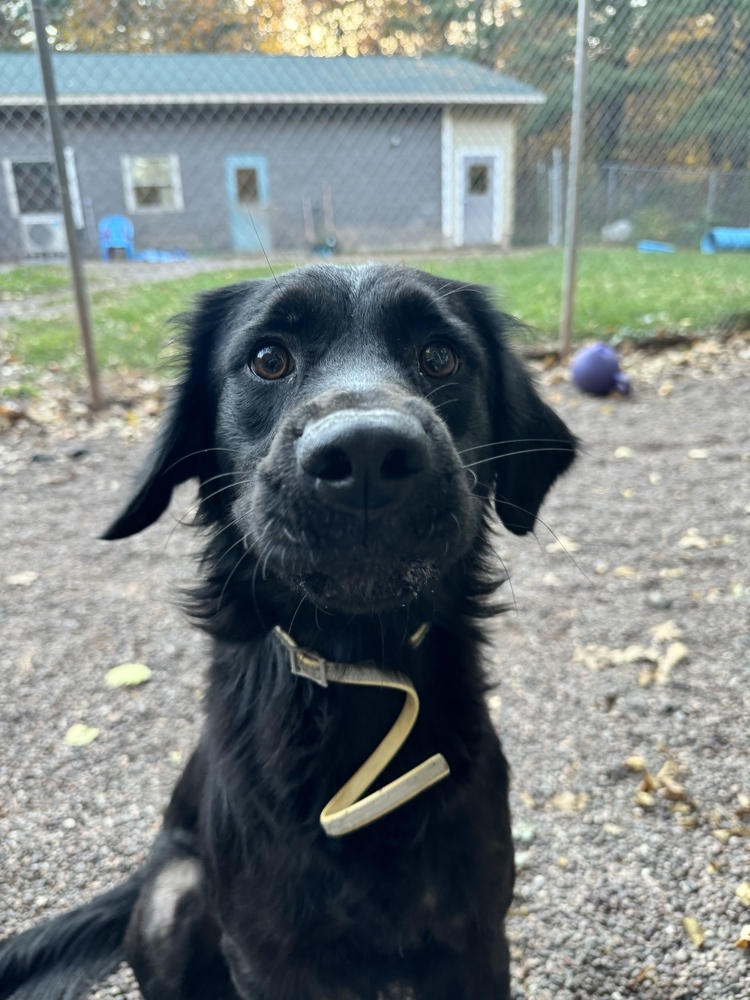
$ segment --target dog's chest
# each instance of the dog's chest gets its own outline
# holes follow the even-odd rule
[[[374,836],[358,844],[353,836],[347,845],[324,842],[311,848],[308,840],[291,836],[286,844],[260,844],[256,862],[220,890],[222,923],[235,939],[241,939],[249,952],[293,953],[310,948],[320,951],[340,948],[342,940],[363,953],[395,954],[417,950],[427,942],[438,942],[458,952],[465,951],[478,901],[471,898],[478,884],[475,857],[470,844],[442,847],[425,839],[418,849],[389,845],[373,847]]]

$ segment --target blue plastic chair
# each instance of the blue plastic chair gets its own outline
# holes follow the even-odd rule
[[[104,216],[99,221],[97,227],[101,259],[107,263],[110,259],[110,250],[124,250],[126,259],[135,261],[134,238],[134,228],[132,223],[125,215],[114,215]]]

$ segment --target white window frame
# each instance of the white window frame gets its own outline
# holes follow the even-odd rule
[[[33,213],[21,213],[13,168],[15,162],[30,163],[34,162],[47,163],[55,163],[51,158],[29,157],[18,158],[2,157],[2,170],[11,218],[22,219],[36,219],[43,221],[49,218],[62,218],[62,212],[37,214]],[[85,225],[74,151],[73,147],[67,146],[63,150],[74,225],[77,230],[83,230]]]
[[[150,154],[121,154],[121,165],[124,195],[126,210],[131,214],[147,214],[177,212],[184,211],[184,201],[179,158],[179,154]],[[136,200],[132,174],[132,163],[133,159],[165,159],[169,160],[173,199],[173,207],[165,208],[161,206],[139,206]]]

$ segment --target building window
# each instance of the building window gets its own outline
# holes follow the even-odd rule
[[[253,204],[257,203],[259,199],[258,190],[258,177],[256,169],[252,168],[238,168],[236,171],[237,197],[239,204]]]
[[[14,161],[11,166],[19,213],[21,215],[61,212],[60,196],[55,169],[52,162],[24,162]]]
[[[472,165],[469,167],[468,180],[468,193],[477,195],[486,194],[489,189],[489,168],[485,165]]]
[[[127,210],[132,213],[141,212],[181,211],[184,207],[179,161],[177,154],[155,157],[125,156],[121,158],[125,199]]]
[[[61,215],[62,208],[55,164],[49,160],[15,160],[5,157],[0,160],[11,218],[25,219]],[[74,224],[79,230],[84,228],[83,212],[78,182],[74,149],[70,147],[64,147],[64,156]]]

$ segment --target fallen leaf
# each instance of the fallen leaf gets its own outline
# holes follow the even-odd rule
[[[654,671],[649,668],[644,668],[639,672],[638,679],[638,683],[641,688],[648,688],[653,684],[654,678]]]
[[[26,416],[26,413],[14,404],[4,404],[0,404],[0,417],[4,420],[11,424]]]
[[[617,836],[621,835],[622,831],[621,827],[615,824],[611,823],[604,823],[603,828],[604,832],[611,836]]]
[[[743,792],[737,794],[738,806],[736,810],[737,816],[744,817],[750,816],[750,795]]]
[[[704,550],[710,545],[706,539],[699,535],[696,529],[691,528],[678,542],[678,547],[685,549],[694,548]]]
[[[736,948],[746,949],[750,948],[750,923],[742,927],[738,940],[733,943]]]
[[[678,817],[678,825],[683,828],[688,829],[696,829],[700,823],[700,817],[692,813],[692,815],[682,815]]]
[[[546,550],[551,553],[566,552],[571,553],[579,550],[579,545],[573,540],[561,534],[554,542],[550,543],[546,546]]]
[[[566,869],[569,867],[570,863],[568,858],[564,856],[561,856],[557,858],[557,863],[560,868]]]
[[[690,654],[688,649],[682,642],[675,642],[670,644],[665,653],[659,658],[657,668],[655,674],[655,680],[661,684],[666,683],[673,668],[683,661]]]
[[[71,726],[67,731],[65,737],[66,743],[71,746],[86,746],[95,740],[101,732],[98,728],[89,727],[82,723],[78,723]]]
[[[639,644],[633,644],[622,650],[614,649],[611,653],[613,665],[632,664],[642,661],[646,661],[654,663],[658,662],[659,654],[658,650],[652,647],[645,647]]]
[[[638,571],[633,567],[626,565],[617,566],[613,571],[613,576],[620,579],[632,579],[638,576]]]
[[[669,396],[672,392],[674,387],[671,382],[664,382],[657,391],[659,396],[664,397]]]
[[[621,495],[626,499],[632,499],[635,495],[635,491],[631,488],[625,488],[621,490]]]
[[[168,757],[171,763],[178,767],[181,764],[183,759],[183,753],[179,750],[174,750],[169,752]]]
[[[649,792],[656,791],[660,786],[660,781],[652,774],[647,769],[643,773],[643,777],[639,786],[638,789],[642,791]]]
[[[665,760],[656,776],[657,780],[661,781],[678,773],[679,773],[679,769],[673,759],[669,759]]]
[[[555,810],[566,812],[578,812],[583,810],[588,802],[588,796],[586,792],[575,793],[568,791],[563,791],[555,795],[548,803],[548,807]]]
[[[682,922],[683,927],[691,942],[697,948],[701,948],[705,942],[705,935],[697,918],[693,917],[685,917]]]
[[[39,573],[32,570],[25,570],[7,577],[7,582],[12,586],[19,586],[28,587],[39,578]]]
[[[681,629],[677,626],[673,620],[669,620],[659,625],[654,626],[648,630],[656,642],[670,642],[681,637],[683,633]]]
[[[714,339],[709,339],[698,343],[692,348],[693,352],[701,354],[713,355],[717,355],[721,353],[721,348],[718,342]]]
[[[649,473],[649,480],[652,485],[656,486],[660,484],[662,480],[662,475],[656,472]]]
[[[683,660],[688,654],[687,648],[681,643],[674,643],[669,646],[667,650],[659,659],[657,667],[654,673],[654,680],[659,684],[664,684],[668,681],[673,667]]]
[[[126,686],[134,686],[147,682],[150,678],[152,673],[149,667],[142,663],[125,663],[110,669],[105,676],[105,682],[108,687],[115,688]]]
[[[711,831],[712,835],[718,840],[722,843],[726,845],[729,841],[731,836],[731,831],[727,829],[716,829]]]
[[[646,764],[644,758],[639,755],[631,755],[626,758],[623,765],[629,770],[635,773],[643,773],[646,769]]]
[[[620,459],[627,459],[633,457],[633,451],[630,447],[626,446],[621,446],[616,448],[614,452],[614,457]]]
[[[521,791],[520,796],[523,805],[530,809],[537,809],[537,803],[533,796],[531,796],[527,791]]]
[[[675,579],[683,577],[688,570],[684,567],[677,567],[675,568],[664,568],[659,571],[659,577],[666,579]]]
[[[606,415],[611,415],[614,411],[614,407],[610,404],[604,404],[601,408],[601,412]]]
[[[735,894],[742,904],[743,905],[750,908],[750,882],[742,882],[736,887]]]
[[[634,796],[636,804],[644,808],[653,808],[655,800],[651,794],[640,789],[637,789]]]
[[[595,644],[588,644],[584,647],[577,646],[574,650],[573,662],[582,664],[591,670],[598,670],[612,665],[611,651],[608,647]]]
[[[709,449],[696,448],[692,449],[688,452],[688,458],[695,460],[703,460],[709,458]]]
[[[678,782],[667,776],[661,778],[661,790],[666,798],[670,799],[671,801],[679,803],[684,801],[686,797],[686,793],[684,787]]]

